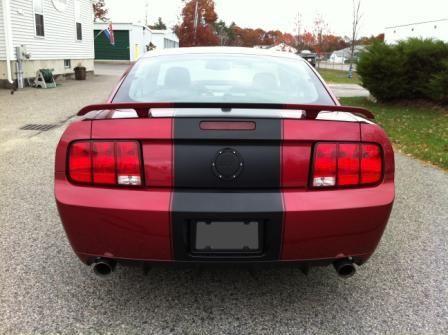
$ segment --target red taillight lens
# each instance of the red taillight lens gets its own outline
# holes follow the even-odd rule
[[[335,186],[336,182],[337,168],[337,144],[323,143],[319,143],[316,147],[314,159],[314,167],[313,186],[318,187],[322,187]]]
[[[136,142],[116,142],[117,150],[117,164],[118,184],[125,185],[141,185],[141,175],[140,156],[139,147]]]
[[[338,186],[357,185],[359,182],[359,150],[360,144],[339,144],[338,157],[338,175],[337,182]]]
[[[72,180],[76,182],[85,183],[92,183],[92,173],[91,146],[91,142],[77,142],[72,144],[70,151],[69,158],[69,174]]]
[[[315,147],[313,165],[312,186],[317,188],[334,187],[362,186],[375,184],[381,181],[383,161],[382,154],[380,147],[376,144],[354,143],[317,143]]]
[[[115,144],[112,142],[92,142],[93,150],[93,184],[107,184],[112,185],[116,183],[116,171],[115,148]]]
[[[371,184],[376,183],[380,181],[382,176],[382,157],[380,149],[377,145],[371,144],[362,144],[361,167],[361,184]]]
[[[132,141],[80,141],[72,144],[70,148],[68,169],[69,175],[72,181],[80,183],[98,185],[126,185],[137,186],[142,184],[140,152],[140,146],[138,142]]]

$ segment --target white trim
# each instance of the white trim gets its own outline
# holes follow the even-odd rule
[[[44,4],[44,0],[32,0],[31,2],[33,17],[32,16],[33,21],[34,31],[34,37],[40,39],[45,39],[45,23]],[[43,28],[44,34],[43,36],[39,35],[37,35],[36,26],[36,19],[35,14],[42,15],[43,19]],[[41,13],[35,12],[34,3],[36,1],[41,1],[42,3],[42,11]]]
[[[81,8],[82,5],[80,0],[73,0],[73,7],[74,16],[75,36],[75,42],[82,42],[84,37],[83,30],[82,11]],[[77,28],[77,23],[80,23],[81,25],[81,39],[78,39]],[[78,5],[78,12],[77,9],[77,3]]]
[[[5,50],[7,73],[7,79],[10,84],[14,83],[13,82],[12,77],[11,60],[12,40],[12,35],[10,21],[9,22],[10,17],[10,13],[9,0],[2,0],[3,19],[4,29],[5,46]]]

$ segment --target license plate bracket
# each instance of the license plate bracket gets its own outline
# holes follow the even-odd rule
[[[253,220],[237,221],[215,221],[199,220],[192,222],[191,228],[191,245],[192,253],[197,254],[259,254],[262,250],[262,242],[263,222]]]

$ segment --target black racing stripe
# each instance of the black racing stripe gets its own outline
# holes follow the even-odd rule
[[[172,226],[174,259],[184,261],[214,261],[218,260],[243,261],[277,260],[280,255],[283,214],[282,194],[280,190],[281,152],[281,120],[275,119],[231,119],[241,121],[253,121],[257,123],[256,130],[248,131],[201,130],[199,125],[203,118],[177,118],[174,122],[174,187],[172,205]],[[259,254],[195,254],[192,249],[195,221],[258,221],[262,228],[261,238],[262,250]],[[235,162],[244,162],[243,168],[237,172],[236,178],[220,178],[220,173],[232,170]],[[223,151],[231,161],[216,159]],[[220,170],[212,166],[214,162],[218,162]],[[234,157],[231,152],[236,152]]]
[[[174,130],[175,140],[252,140],[267,141],[272,140],[277,141],[281,139],[281,119],[261,119],[213,118],[176,118],[174,122],[175,127]],[[230,121],[255,122],[255,130],[232,130],[228,131],[216,130],[202,130],[200,127],[200,121]]]
[[[177,118],[174,124],[174,150],[175,154],[174,181],[175,188],[197,188],[232,189],[271,188],[275,189],[280,187],[280,155],[281,123],[280,119],[264,119],[250,120],[256,123],[256,129],[251,131],[243,131],[201,130],[199,124],[204,119],[192,118]],[[214,168],[213,163],[219,164],[219,152],[228,150],[234,151],[237,158],[233,159],[242,164],[241,168],[236,170],[235,179],[231,174],[227,179],[224,172],[223,178],[219,178],[220,167]],[[225,165],[222,170],[226,170]]]

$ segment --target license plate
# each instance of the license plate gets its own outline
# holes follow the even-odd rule
[[[197,221],[195,226],[194,250],[200,252],[208,252],[212,251],[223,252],[255,252],[260,250],[260,223],[256,221]]]

